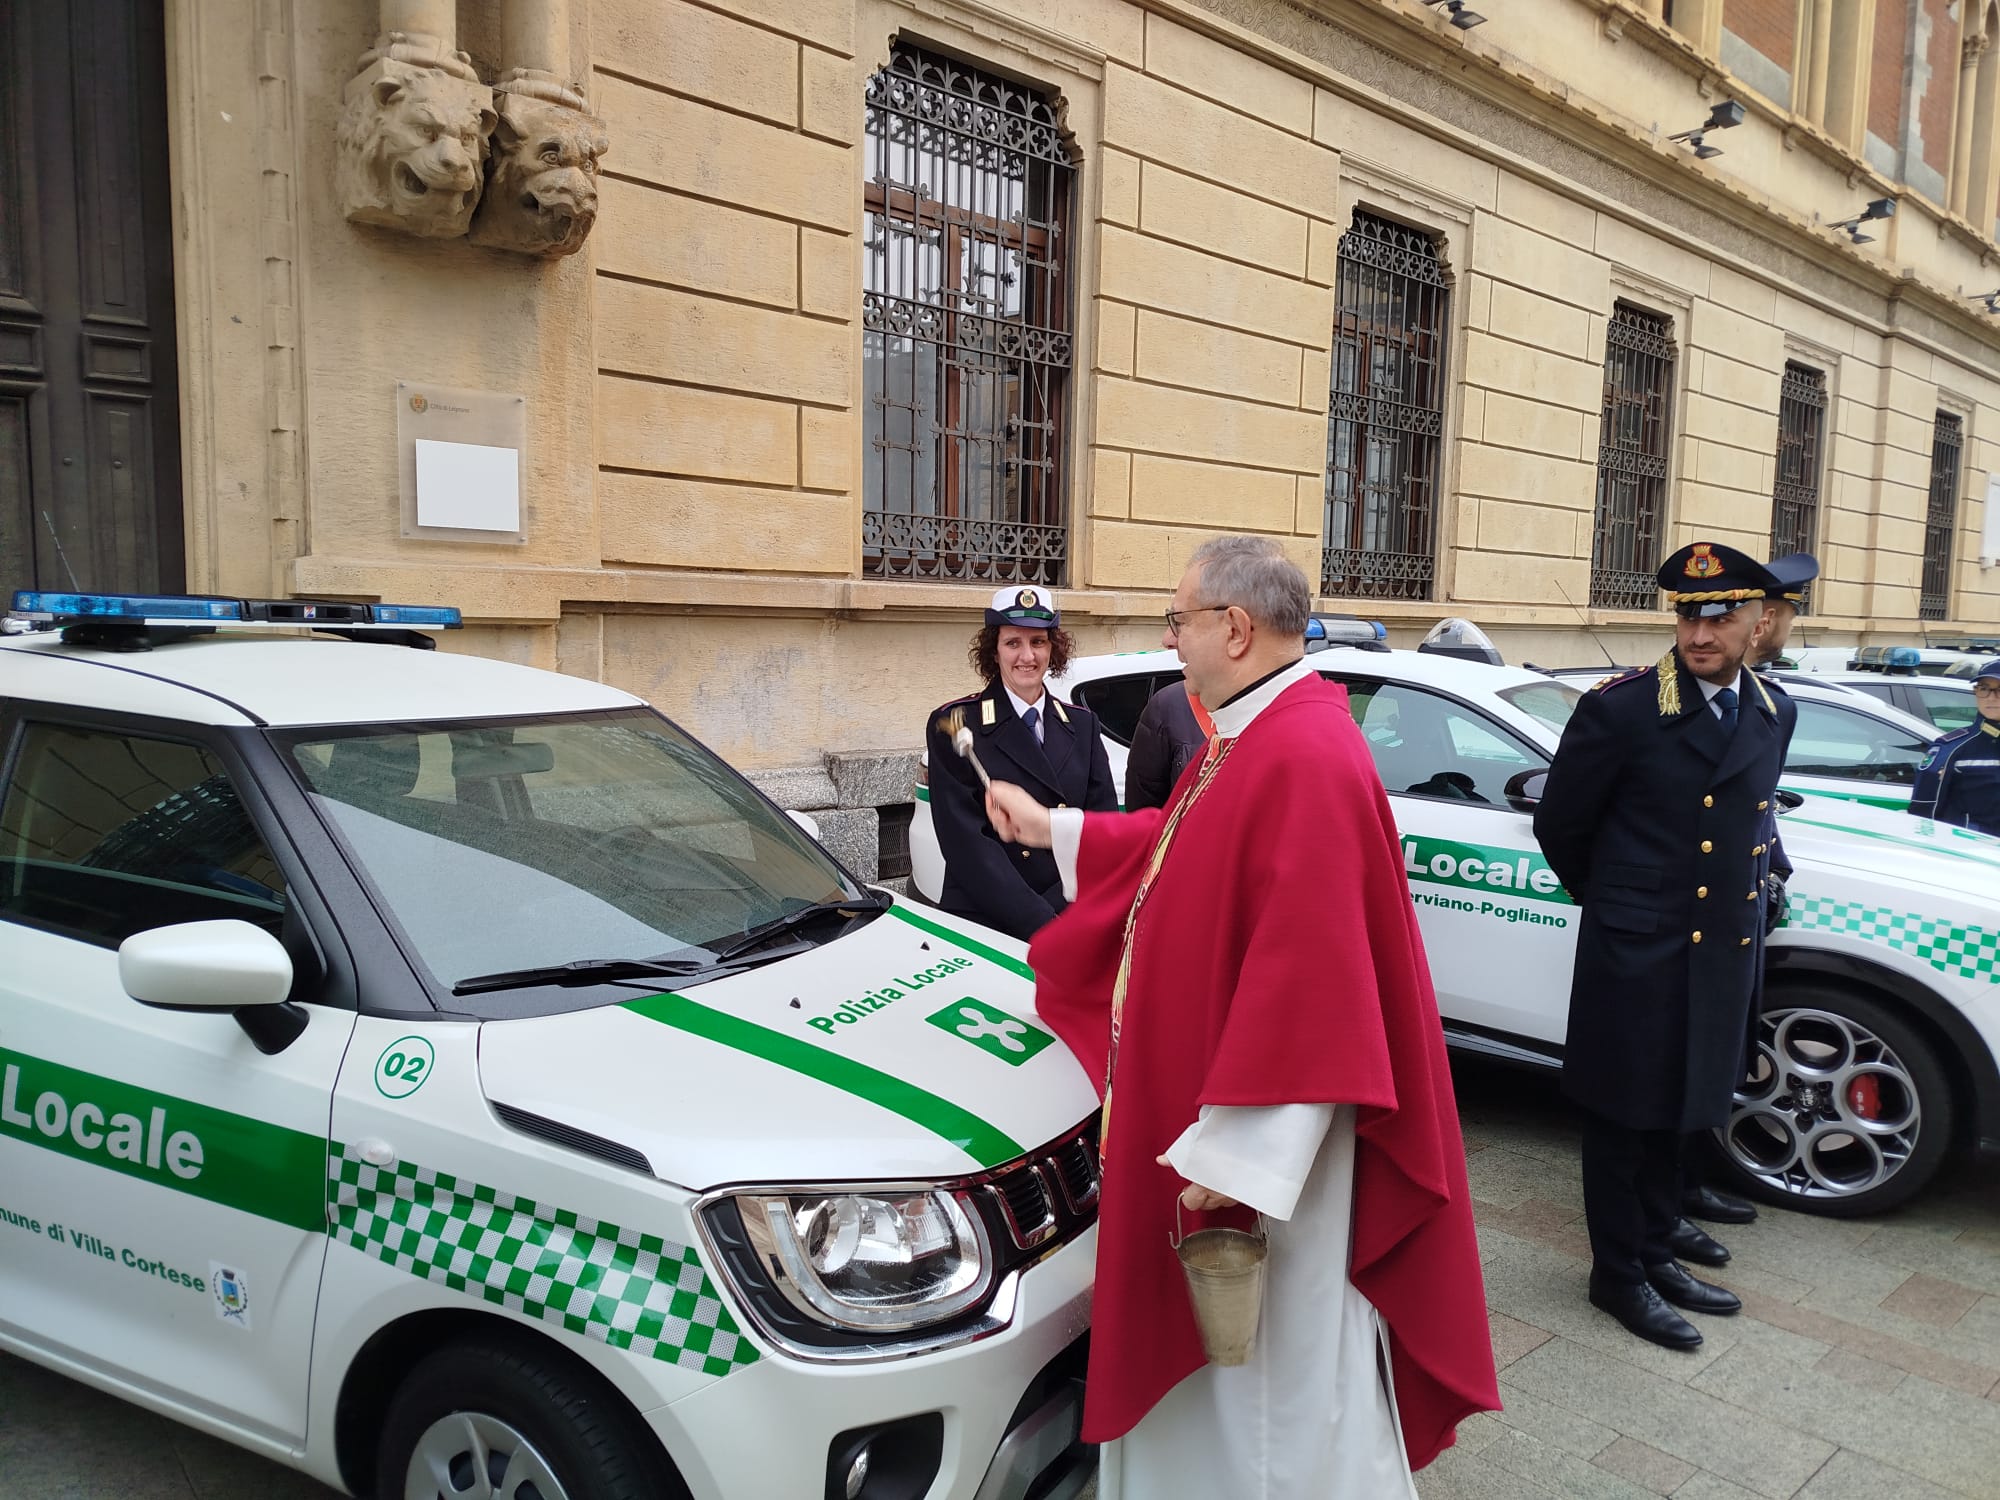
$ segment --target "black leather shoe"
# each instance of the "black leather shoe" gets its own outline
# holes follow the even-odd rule
[[[1746,1224],[1757,1219],[1757,1209],[1748,1201],[1706,1185],[1684,1190],[1682,1197],[1682,1211],[1685,1217],[1719,1223]]]
[[[1633,1334],[1668,1349],[1691,1350],[1703,1343],[1701,1332],[1670,1308],[1651,1284],[1634,1285],[1602,1280],[1593,1272],[1590,1282],[1589,1301],[1615,1318]]]
[[[1678,1263],[1670,1262],[1664,1265],[1647,1268],[1647,1275],[1652,1287],[1667,1301],[1680,1308],[1712,1315],[1731,1315],[1740,1311],[1742,1304],[1737,1294],[1725,1288],[1700,1280]]]
[[[1687,1219],[1683,1218],[1678,1221],[1666,1240],[1676,1259],[1712,1267],[1721,1267],[1732,1259],[1729,1250]]]

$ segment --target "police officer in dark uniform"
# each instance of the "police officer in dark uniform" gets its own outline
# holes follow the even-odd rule
[[[1709,1163],[1704,1133],[1690,1136],[1683,1157],[1682,1223],[1674,1231],[1672,1242],[1677,1258],[1716,1267],[1730,1260],[1729,1251],[1694,1224],[1692,1219],[1739,1225],[1756,1220],[1758,1210],[1748,1201],[1716,1188],[1702,1180]],[[1783,657],[1793,623],[1804,601],[1805,591],[1820,571],[1816,557],[1801,551],[1773,559],[1764,566],[1778,587],[1764,602],[1762,618],[1752,646],[1750,664],[1759,673],[1762,686],[1775,697],[1785,695],[1781,678],[1769,671]],[[1768,815],[1765,862],[1766,914],[1765,937],[1783,920],[1786,884],[1793,868],[1784,854],[1775,803]],[[1756,986],[1751,1004],[1752,1028],[1761,1009],[1764,947],[1760,939]]]
[[[1913,815],[2000,836],[2000,658],[1982,665],[1973,685],[1979,716],[1973,724],[1937,740],[1920,768],[1909,807]]]
[[[1565,1092],[1584,1109],[1582,1167],[1593,1262],[1589,1299],[1641,1337],[1671,1348],[1694,1348],[1702,1337],[1673,1307],[1720,1314],[1741,1309],[1735,1294],[1695,1278],[1676,1259],[1671,1237],[1680,1221],[1680,1138],[1724,1123],[1743,1066],[1766,911],[1767,826],[1797,709],[1744,668],[1765,599],[1780,586],[1758,561],[1719,543],[1698,543],[1674,553],[1657,575],[1677,614],[1676,646],[1657,665],[1603,683],[1580,701],[1565,731],[1535,815],[1535,832],[1550,865],[1581,907],[1563,1078]]]
[[[1047,806],[1115,812],[1119,803],[1097,719],[1088,708],[1061,702],[1045,690],[1044,679],[1066,667],[1074,645],[1047,589],[1016,586],[997,591],[967,654],[987,685],[981,693],[943,705],[926,724],[931,815],[945,864],[941,908],[1027,940],[1066,905],[1052,853],[1001,842],[986,815],[984,790],[971,763],[957,753],[945,724],[955,715],[972,734],[975,755],[990,776],[1025,787]]]

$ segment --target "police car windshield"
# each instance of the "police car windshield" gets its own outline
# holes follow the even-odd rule
[[[444,991],[468,977],[594,960],[630,960],[725,951],[798,911],[863,895],[815,843],[732,770],[665,720],[643,709],[549,718],[415,723],[287,732],[278,741],[412,953]],[[562,999],[540,992],[550,1009],[615,999],[615,991],[571,991]],[[522,1001],[494,998],[510,1014],[520,1014]]]
[[[1529,683],[1498,690],[1496,696],[1540,722],[1560,735],[1583,694],[1579,689],[1563,682],[1552,681]]]

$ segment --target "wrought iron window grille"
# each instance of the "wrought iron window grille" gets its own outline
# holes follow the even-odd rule
[[[1944,620],[1949,618],[1960,464],[1963,439],[1963,420],[1959,415],[1940,411],[1936,414],[1920,590],[1920,619]]]
[[[1325,487],[1321,593],[1330,596],[1429,600],[1435,588],[1437,514],[1445,392],[1445,343],[1448,332],[1449,283],[1435,238],[1358,209],[1338,248]]]
[[[1607,328],[1591,575],[1591,603],[1599,608],[1648,610],[1658,603],[1657,573],[1666,515],[1668,462],[1675,349],[1667,319],[1619,302]]]
[[[1021,85],[917,48],[901,44],[866,86],[863,291],[865,460],[862,567],[870,577],[1054,584],[1063,582],[1068,554],[1065,509],[1068,398],[1074,350],[1070,265],[1076,159],[1056,102]]]
[[[1828,395],[1824,372],[1788,361],[1782,377],[1773,498],[1771,557],[1813,551],[1816,543]],[[1812,601],[1809,588],[1800,609],[1803,613]]]

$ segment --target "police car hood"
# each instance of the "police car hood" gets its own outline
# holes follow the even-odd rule
[[[1785,851],[1795,867],[1794,891],[1808,883],[1812,867],[1833,867],[1866,875],[1872,881],[1919,887],[1993,910],[2000,907],[2000,838],[1910,815],[1907,811],[1884,809],[1841,798],[1807,796],[1802,805],[1782,815],[1779,828]]]
[[[641,1154],[656,1177],[693,1190],[747,1182],[794,1183],[956,1177],[1001,1165],[1072,1130],[1098,1106],[1095,1089],[1066,1047],[1036,1018],[1023,944],[902,902],[853,932],[801,954],[678,992],[633,990],[631,999],[592,1010],[484,1025],[480,1042],[481,1083],[489,1101]]]

